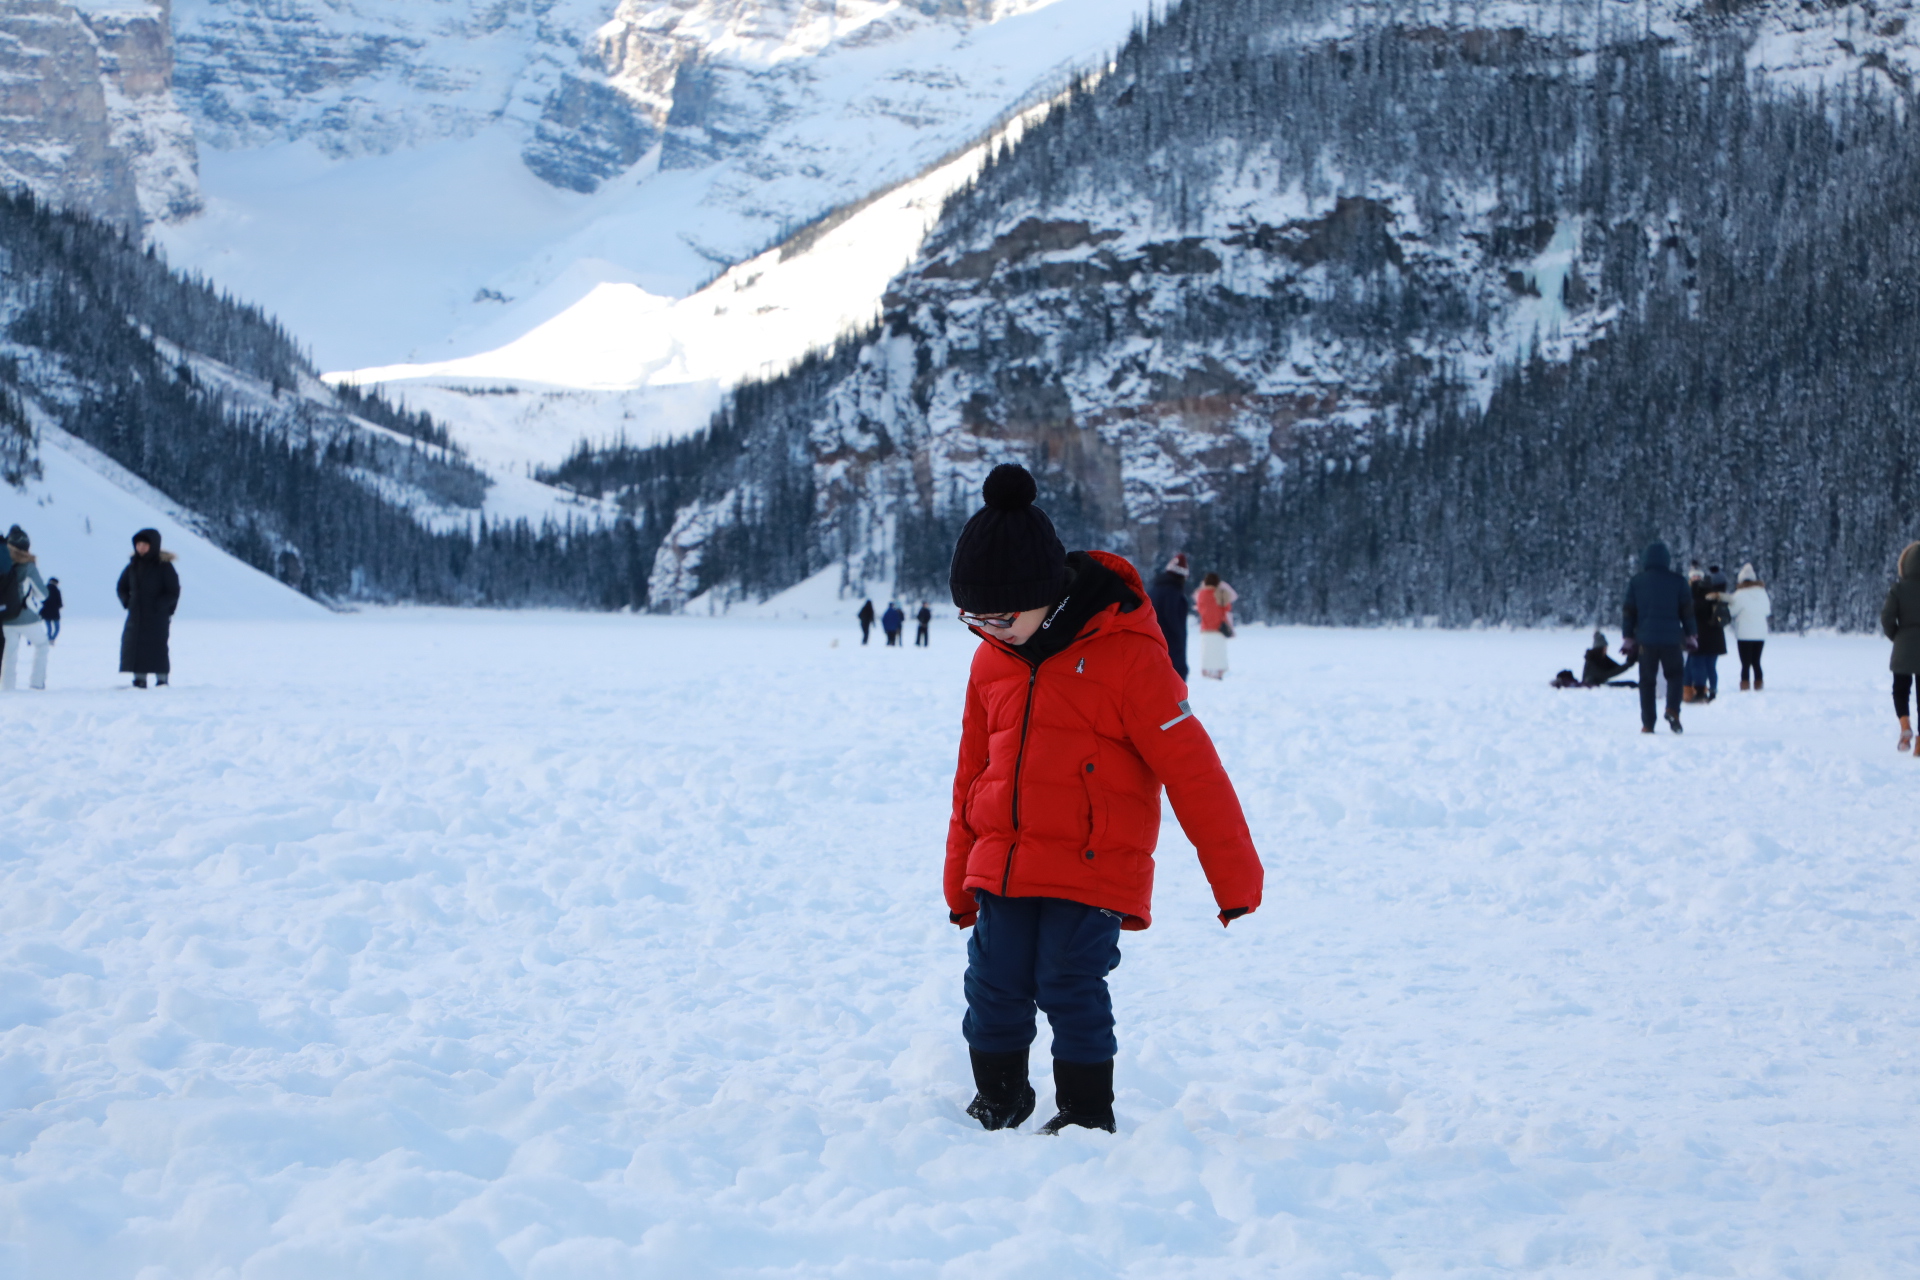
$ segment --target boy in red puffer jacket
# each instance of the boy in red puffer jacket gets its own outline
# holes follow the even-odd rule
[[[989,1130],[1018,1126],[1035,1108],[1027,1065],[1039,1007],[1052,1027],[1057,1114],[1042,1130],[1051,1135],[1072,1124],[1113,1132],[1114,1019],[1105,977],[1119,962],[1118,933],[1148,927],[1162,784],[1213,888],[1223,925],[1259,907],[1264,873],[1233,788],[1206,733],[1191,713],[1139,575],[1126,560],[1102,552],[1066,554],[1024,468],[1002,464],[982,486],[986,503],[959,535],[949,583],[962,617],[981,639],[969,678],[943,884],[953,924],[970,927],[964,1024],[978,1092],[967,1111]]]

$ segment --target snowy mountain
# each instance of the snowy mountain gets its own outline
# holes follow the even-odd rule
[[[577,0],[531,6],[418,0],[189,0],[176,8],[179,96],[200,134],[206,215],[158,232],[172,259],[269,308],[312,344],[324,368],[341,369],[468,356],[518,338],[604,283],[632,283],[660,297],[679,297],[821,215],[907,179],[972,143],[1008,111],[1054,89],[1117,46],[1146,0],[917,1]]]
[[[1920,439],[1866,447],[1867,432],[1906,431],[1899,391],[1920,345],[1906,291],[1849,283],[1910,278],[1914,168],[1892,67],[1795,63],[1773,14],[1695,20],[1671,33],[1605,25],[1557,32],[1344,25],[1352,12],[1257,0],[1191,0],[1146,34],[953,201],[912,266],[890,285],[877,330],[740,395],[714,427],[710,470],[677,479],[684,493],[651,574],[653,604],[775,592],[838,561],[853,578],[894,578],[909,595],[934,591],[984,471],[1004,459],[1029,463],[1069,537],[1153,561],[1182,546],[1231,571],[1251,607],[1306,620],[1604,618],[1631,548],[1660,533],[1711,559],[1756,559],[1796,580],[1774,595],[1782,620],[1858,626],[1911,511],[1872,478],[1874,458],[1920,448]],[[615,449],[574,459],[554,474],[592,494],[619,494],[626,477],[658,493],[669,455]]]

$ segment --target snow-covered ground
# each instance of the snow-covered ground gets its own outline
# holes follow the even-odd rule
[[[1769,689],[1687,712],[1687,736],[1639,736],[1632,692],[1550,690],[1584,635],[1249,629],[1233,646],[1233,676],[1193,695],[1238,784],[1270,872],[1265,908],[1222,931],[1188,845],[1168,826],[1153,930],[1122,939],[1118,1134],[984,1134],[961,1111],[970,1094],[959,1027],[964,937],[947,924],[937,882],[968,637],[943,618],[929,650],[860,647],[852,622],[400,612],[293,621],[181,621],[172,690],[114,691],[111,622],[75,620],[55,657],[53,691],[6,701],[16,755],[0,881],[0,1275],[30,1277],[766,1277],[1905,1276],[1920,1270],[1913,811],[1920,761],[1893,754],[1883,643],[1859,637],[1779,638],[1768,646]]]

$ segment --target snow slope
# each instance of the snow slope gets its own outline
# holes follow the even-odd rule
[[[1631,692],[1549,690],[1584,635],[1247,629],[1228,682],[1195,689],[1270,867],[1266,906],[1223,931],[1188,848],[1168,824],[1153,930],[1127,936],[1113,982],[1120,1019],[1119,1134],[983,1134],[968,1118],[960,986],[965,937],[947,925],[937,880],[968,641],[944,618],[929,650],[861,648],[850,618],[836,624],[404,612],[179,627],[180,686],[163,695],[110,692],[111,628],[75,624],[48,695],[18,695],[7,716],[34,756],[0,849],[0,1273],[32,1277],[798,1277],[1905,1276],[1920,1268],[1912,1001],[1920,912],[1908,802],[1920,762],[1892,754],[1883,644],[1859,638],[1780,637],[1768,645],[1769,690],[1689,711],[1686,737],[1638,735]]]
[[[385,366],[328,375],[331,381],[374,386],[447,424],[471,455],[497,466],[556,464],[584,439],[645,444],[704,427],[729,389],[750,378],[776,376],[805,354],[877,320],[887,283],[914,260],[946,197],[976,174],[994,146],[1015,140],[1037,111],[1018,116],[989,140],[804,236],[731,268],[706,287],[676,302],[626,280],[597,283],[581,298],[517,339],[482,354],[435,363]]]
[[[67,619],[111,618],[116,621],[124,615],[114,590],[131,551],[131,534],[148,526],[160,532],[164,547],[176,553],[182,588],[179,619],[313,619],[328,614],[322,606],[228,554],[192,530],[175,504],[96,450],[55,427],[43,426],[40,450],[42,476],[19,491],[0,489],[7,501],[0,520],[27,529],[43,575],[60,578]]]

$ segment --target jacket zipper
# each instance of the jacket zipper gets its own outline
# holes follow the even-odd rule
[[[1001,896],[1007,896],[1014,855],[1018,845],[1019,819],[1019,797],[1021,774],[1030,721],[1039,664],[1035,662],[1030,673],[1019,747],[1017,751],[1012,793],[1011,815],[1015,839],[1010,845],[1004,870]]]

